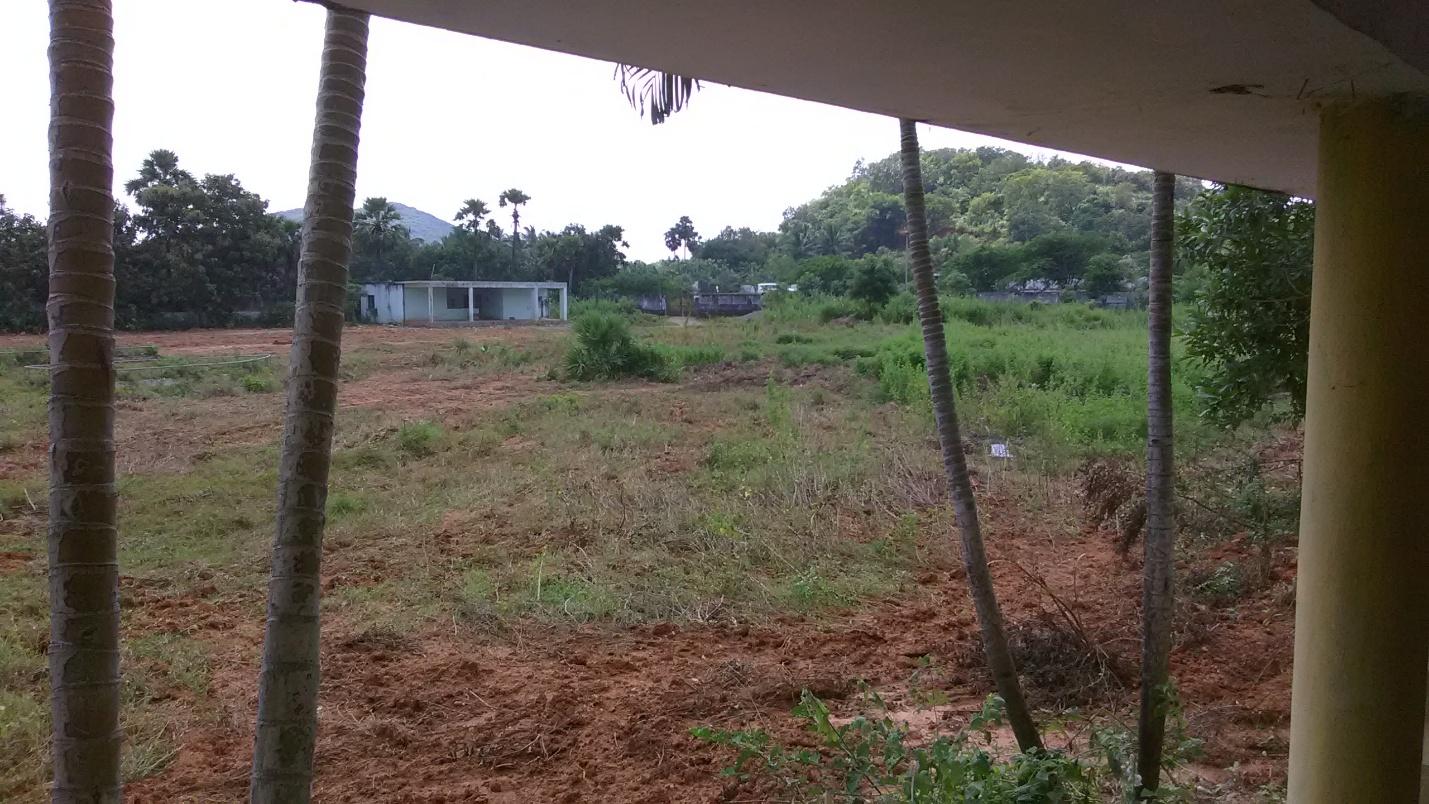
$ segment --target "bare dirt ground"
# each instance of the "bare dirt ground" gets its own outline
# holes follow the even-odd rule
[[[688,736],[692,725],[763,726],[799,742],[788,713],[805,687],[845,710],[852,706],[856,680],[867,681],[894,702],[906,701],[910,677],[930,660],[943,669],[931,683],[952,694],[931,724],[944,729],[964,723],[992,687],[979,668],[977,629],[958,569],[950,567],[923,573],[914,594],[825,618],[784,617],[767,624],[600,626],[519,629],[497,640],[453,626],[377,641],[358,636],[357,623],[326,622],[317,800],[335,802],[717,802],[766,800],[764,787],[718,777],[729,756]],[[1288,607],[1263,594],[1243,601],[1238,611],[1190,610],[1173,662],[1192,732],[1209,738],[1205,758],[1181,778],[1196,774],[1207,784],[1224,783],[1236,762],[1242,787],[1281,779],[1285,757],[1292,620]],[[984,499],[999,584],[1010,624],[1036,623],[1053,608],[1052,601],[1029,586],[1014,561],[1041,575],[1083,619],[1091,636],[1124,661],[1134,661],[1139,567],[1116,554],[1109,533],[1074,532],[1055,538],[1055,557],[1049,558],[1046,522],[1022,522],[1006,498]],[[203,601],[139,598],[146,628],[188,630],[198,621],[221,648],[212,692],[222,712],[218,725],[185,730],[179,756],[162,774],[130,786],[133,802],[240,800],[245,790],[260,627]],[[1100,705],[1128,705],[1135,691],[1121,687]],[[1033,681],[1032,698],[1046,702],[1064,690],[1038,687]],[[1277,574],[1292,578],[1293,567],[1280,563]]]
[[[286,351],[291,345],[291,329],[209,329],[202,330],[117,333],[117,346],[156,345],[165,354],[204,354],[228,352],[252,353]],[[508,344],[518,344],[545,337],[548,327],[524,326],[439,327],[390,327],[374,325],[349,325],[344,328],[343,339],[345,350],[352,351],[368,346],[377,345],[398,348],[415,344],[446,343],[459,336],[474,342],[499,341]],[[44,336],[32,335],[0,334],[0,349],[43,346]]]
[[[993,688],[982,671],[976,622],[952,548],[946,548],[906,595],[812,616],[788,615],[754,625],[712,615],[708,624],[570,625],[520,624],[499,634],[452,622],[376,639],[357,622],[324,614],[323,684],[316,798],[324,802],[748,802],[769,800],[766,787],[720,778],[731,755],[689,737],[692,725],[759,726],[799,741],[789,710],[806,687],[847,713],[855,706],[856,681],[866,681],[896,705],[911,705],[913,678],[925,667],[920,684],[937,686],[951,696],[932,724],[944,729],[962,724]],[[1276,554],[1271,583],[1223,609],[1184,601],[1173,663],[1191,732],[1207,740],[1205,759],[1184,773],[1211,785],[1232,781],[1240,792],[1283,779],[1287,740],[1293,609],[1282,590],[1294,580],[1293,552]],[[196,635],[210,647],[215,674],[204,697],[180,687],[164,691],[159,703],[171,710],[178,751],[160,773],[128,785],[131,802],[237,802],[245,797],[261,631],[261,590],[222,595],[211,586],[157,587],[125,580],[124,601],[131,633]],[[1058,601],[1078,617],[1087,637],[1128,668],[1136,663],[1141,561],[1115,551],[1115,535],[1083,526],[1077,501],[1068,493],[1030,513],[1013,491],[984,481],[980,497],[999,590],[1013,632],[1064,620]],[[134,465],[180,467],[214,445],[271,441],[278,425],[277,394],[196,402],[183,419],[137,407],[123,418],[119,453]],[[505,407],[533,394],[535,377],[509,373],[451,383],[395,372],[376,373],[344,385],[343,406],[445,413]],[[1105,678],[1092,694],[1055,672],[1058,656],[1024,658],[1034,703],[1065,710],[1069,693],[1089,712],[1129,712],[1136,690]],[[124,334],[121,344],[157,344],[168,354],[286,350],[289,338],[273,329]],[[449,343],[453,330],[355,327],[345,333],[346,349]],[[359,550],[330,545],[324,571],[347,582],[366,565],[374,581],[388,562],[404,560],[376,545]],[[687,389],[741,382],[763,383],[766,373],[714,368],[686,382]],[[532,328],[461,330],[461,337],[516,342],[542,336]],[[42,571],[34,559],[4,554],[0,572]],[[456,519],[443,536],[455,542],[479,537]],[[1248,555],[1250,549],[1233,541],[1205,560]],[[0,336],[0,347],[30,345],[36,340]],[[800,382],[823,382],[812,369]]]

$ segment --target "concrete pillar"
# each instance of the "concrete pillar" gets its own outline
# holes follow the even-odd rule
[[[435,319],[434,294],[434,289],[430,284],[427,288],[427,314],[429,323],[434,323]]]
[[[568,289],[565,285],[560,288],[560,316],[561,320],[568,320]]]
[[[1419,795],[1429,637],[1429,543],[1429,431],[1422,419],[1429,408],[1429,333],[1429,242],[1429,97],[1364,100],[1327,109],[1321,121],[1309,369],[1293,679],[1289,800],[1301,804],[1416,801]]]
[[[469,322],[473,322],[475,319],[475,300],[474,287],[470,286],[468,288],[468,318]]]
[[[542,319],[540,303],[540,289],[537,287],[532,287],[531,292],[531,296],[532,318],[537,320]]]

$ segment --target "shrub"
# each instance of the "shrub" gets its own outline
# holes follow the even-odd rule
[[[573,328],[575,339],[565,357],[566,374],[572,379],[589,381],[610,380],[626,377],[634,377],[673,382],[678,371],[677,363],[671,352],[638,342],[632,335],[624,318],[604,313],[588,313],[574,320]]]
[[[838,297],[830,299],[822,303],[817,309],[817,318],[822,323],[827,323],[836,319],[845,318],[857,318],[865,311],[866,307],[850,299]]]
[[[824,702],[805,689],[794,713],[812,733],[813,747],[787,748],[761,729],[732,731],[698,726],[690,731],[697,739],[738,750],[734,763],[724,774],[744,779],[758,777],[772,779],[793,800],[833,800],[899,802],[1090,802],[1099,801],[1096,774],[1060,752],[1037,749],[1003,758],[974,745],[973,735],[990,744],[993,729],[1002,721],[1003,701],[992,695],[969,724],[968,730],[921,745],[909,739],[908,726],[889,716],[881,699],[871,693],[867,696],[880,712],[876,717],[858,716],[845,723],[835,722]]]
[[[568,311],[570,320],[574,321],[588,316],[597,315],[614,316],[630,321],[638,319],[642,314],[631,299],[575,299],[570,302]]]
[[[442,428],[438,424],[428,421],[418,421],[404,424],[399,427],[396,434],[398,445],[402,451],[416,457],[425,457],[435,453],[435,447],[442,434]]]
[[[917,299],[912,293],[904,292],[896,295],[887,300],[875,317],[882,323],[895,324],[907,324],[915,322],[918,316]]]
[[[246,392],[253,393],[265,393],[275,390],[276,386],[273,380],[270,376],[266,376],[254,373],[246,375],[241,379],[241,385]]]

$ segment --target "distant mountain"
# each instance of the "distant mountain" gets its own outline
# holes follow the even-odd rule
[[[431,243],[440,241],[455,228],[453,224],[427,212],[394,201],[393,206],[399,214],[403,225],[407,227],[413,238]],[[272,213],[283,218],[301,222],[304,211],[300,208]]]

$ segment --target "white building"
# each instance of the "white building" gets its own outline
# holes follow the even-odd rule
[[[519,321],[566,320],[568,316],[568,292],[566,282],[521,282],[432,280],[363,284],[359,301],[359,320],[375,323],[418,325],[450,325],[483,321]]]

